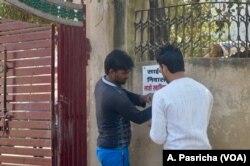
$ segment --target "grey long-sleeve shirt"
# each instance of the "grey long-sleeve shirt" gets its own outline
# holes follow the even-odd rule
[[[145,103],[140,103],[140,96],[124,89],[108,81],[104,77],[98,81],[95,88],[96,115],[99,134],[97,141],[97,146],[104,148],[116,148],[125,147],[130,144],[131,136],[130,121],[140,124],[147,121],[151,118],[151,107],[145,109],[145,110],[141,111],[136,108],[136,106],[140,106],[144,107]]]

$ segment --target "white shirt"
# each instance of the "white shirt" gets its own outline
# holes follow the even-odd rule
[[[163,149],[211,149],[207,134],[207,130],[213,103],[213,97],[211,93],[205,86],[198,82],[190,78],[184,77],[173,81],[169,84],[156,92],[153,97],[152,108],[152,121],[150,133],[150,136],[153,141],[158,144],[164,144]]]

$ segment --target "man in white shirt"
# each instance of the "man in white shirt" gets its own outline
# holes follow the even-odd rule
[[[152,121],[150,133],[150,136],[153,141],[158,144],[163,144],[163,149],[211,149],[207,133],[208,126],[213,103],[213,97],[210,91],[202,84],[192,79],[185,76],[184,61],[181,51],[173,45],[169,45],[162,49],[157,56],[157,61],[159,65],[163,76],[168,83],[168,85],[154,93],[152,105]]]

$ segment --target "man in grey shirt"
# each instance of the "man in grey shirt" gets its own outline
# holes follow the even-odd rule
[[[151,107],[144,109],[146,110],[141,111],[136,108],[136,106],[140,106],[145,107],[147,102],[151,102],[152,94],[144,95],[144,96],[132,93],[122,88],[122,85],[125,84],[127,79],[128,79],[130,70],[132,69],[134,65],[132,60],[128,54],[123,51],[115,50],[106,56],[104,67],[105,65],[105,75],[97,83],[95,89],[96,111],[96,115],[99,135],[97,141],[97,155],[98,159],[103,166],[129,166],[129,160],[128,147],[130,143],[131,137],[130,121],[135,123],[140,124],[147,121],[151,119]]]

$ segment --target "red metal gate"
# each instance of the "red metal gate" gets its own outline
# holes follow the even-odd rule
[[[86,48],[86,36],[85,29],[81,27],[74,27],[70,26],[60,25],[58,32],[58,82],[59,110],[58,114],[59,118],[59,132],[58,136],[59,140],[59,166],[87,166],[87,150],[86,119],[86,67],[88,58]]]
[[[56,149],[52,143],[55,139],[53,130],[55,120],[54,111],[54,28],[41,26],[35,24],[25,23],[17,21],[4,20],[0,20],[0,76],[0,149],[0,165],[46,165],[44,166],[54,165],[55,161],[55,157],[53,149]],[[6,63],[7,68],[4,67]]]

